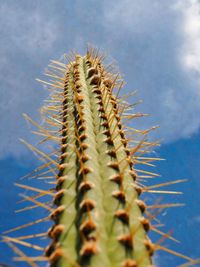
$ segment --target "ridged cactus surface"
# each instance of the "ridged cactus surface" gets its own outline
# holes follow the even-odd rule
[[[34,122],[25,114],[26,119],[32,122],[39,130],[34,132],[44,138],[41,142],[53,140],[56,144],[51,152],[44,152],[23,141],[33,151],[43,160],[43,164],[28,176],[46,184],[39,189],[28,184],[18,184],[16,185],[31,192],[31,196],[23,195],[24,200],[28,201],[29,205],[17,211],[32,212],[38,207],[48,210],[49,215],[7,231],[4,239],[12,248],[17,255],[16,261],[23,261],[26,266],[43,266],[43,261],[48,261],[51,267],[81,266],[86,267],[153,267],[152,254],[157,250],[163,250],[181,257],[192,263],[192,259],[166,248],[159,242],[153,244],[147,236],[148,230],[152,230],[163,237],[177,241],[170,234],[164,233],[153,224],[157,212],[165,208],[179,206],[179,203],[163,204],[158,203],[148,207],[139,197],[142,192],[178,194],[179,192],[157,190],[158,187],[181,182],[180,180],[149,186],[141,183],[158,175],[146,170],[137,169],[136,165],[152,166],[152,162],[160,159],[152,158],[148,152],[159,143],[148,141],[147,135],[153,128],[146,130],[138,130],[129,126],[125,122],[145,115],[138,113],[132,113],[132,105],[126,101],[129,96],[121,97],[119,93],[123,85],[123,81],[120,75],[112,71],[112,66],[103,66],[103,56],[99,55],[96,50],[90,49],[85,56],[75,55],[69,59],[67,64],[57,61],[52,61],[46,74],[51,77],[48,82],[42,81],[51,89],[51,97],[48,104],[42,108],[42,113],[45,117],[45,126],[43,127]],[[26,228],[41,223],[45,223],[50,220],[53,222],[49,230],[42,233],[37,233],[12,237],[6,234],[10,232],[21,231]],[[44,238],[46,235],[50,239],[48,247],[32,244],[31,239]],[[19,246],[26,246],[41,253],[34,256],[26,255]]]
[[[52,261],[58,252],[65,251],[84,266],[117,266],[121,263],[125,266],[138,262],[140,266],[146,266],[151,263],[150,257],[145,245],[146,235],[145,230],[149,224],[142,218],[142,214],[138,201],[138,193],[134,185],[136,175],[133,169],[133,162],[131,158],[131,152],[127,147],[127,143],[118,113],[116,98],[112,96],[113,81],[104,73],[100,61],[93,62],[90,58],[77,56],[75,62],[71,64],[67,73],[64,88],[62,140],[62,154],[59,169],[57,191],[54,201],[58,207],[51,216],[56,222],[51,234],[53,241],[46,253],[51,255]],[[67,266],[67,260],[63,258],[59,261],[58,266]],[[59,231],[59,237],[54,233]]]

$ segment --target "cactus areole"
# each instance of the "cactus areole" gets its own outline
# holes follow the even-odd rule
[[[45,161],[31,176],[47,182],[45,190],[43,185],[41,189],[23,184],[16,185],[33,193],[30,197],[24,196],[30,205],[21,210],[27,212],[37,207],[44,208],[49,215],[7,231],[9,233],[37,224],[51,221],[53,225],[44,233],[33,234],[29,236],[13,237],[4,236],[4,240],[10,245],[18,256],[16,261],[22,261],[28,266],[44,266],[42,262],[47,260],[51,267],[146,267],[153,267],[152,256],[155,250],[161,249],[190,261],[190,258],[151,242],[147,235],[150,229],[167,238],[174,240],[171,236],[160,231],[149,221],[155,217],[150,214],[149,207],[139,197],[142,192],[157,192],[153,189],[160,185],[148,186],[140,184],[145,179],[154,178],[158,174],[135,168],[136,164],[151,166],[150,162],[158,159],[145,155],[158,142],[150,142],[146,137],[148,132],[154,128],[146,130],[138,130],[129,126],[124,123],[128,120],[143,116],[144,114],[132,112],[132,106],[126,100],[128,96],[120,97],[119,92],[123,86],[123,81],[119,73],[114,73],[111,66],[102,64],[103,56],[98,54],[96,50],[90,48],[85,56],[75,55],[69,59],[67,64],[57,61],[52,61],[46,74],[51,78],[50,82],[42,81],[50,88],[51,92],[49,103],[41,109],[47,125],[43,127],[32,121],[26,114],[26,118],[38,127],[38,132],[46,141],[51,140],[56,142],[57,151],[45,153],[25,142],[28,146]],[[44,247],[32,244],[29,238],[40,238],[48,235],[49,245]],[[34,256],[26,255],[16,244],[36,249],[42,254]],[[156,203],[153,209],[176,206],[180,204],[162,204]],[[42,197],[51,198],[48,202],[42,201]],[[169,191],[157,191],[162,194]],[[170,192],[170,194],[179,192]],[[181,181],[170,182],[176,183]]]

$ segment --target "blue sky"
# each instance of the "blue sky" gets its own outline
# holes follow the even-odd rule
[[[1,229],[9,228],[20,222],[21,218],[13,216],[18,192],[13,185],[14,181],[37,164],[35,160],[17,139],[24,138],[31,142],[36,142],[35,137],[30,135],[27,125],[22,116],[23,111],[35,119],[39,118],[39,110],[47,94],[35,80],[36,76],[40,78],[50,59],[61,59],[63,54],[74,48],[81,53],[85,52],[86,44],[90,43],[97,46],[109,55],[110,60],[116,60],[126,82],[125,91],[138,90],[137,98],[145,100],[142,104],[137,107],[137,111],[152,114],[147,118],[141,119],[134,123],[134,127],[147,128],[153,125],[160,125],[159,129],[154,133],[154,138],[162,140],[163,145],[155,153],[168,160],[159,163],[158,170],[162,175],[162,181],[187,178],[189,182],[173,187],[178,191],[180,186],[185,195],[179,197],[177,201],[186,203],[186,207],[163,213],[163,221],[168,225],[168,229],[176,229],[174,235],[183,243],[178,246],[170,245],[175,249],[192,257],[200,258],[200,235],[198,230],[200,226],[200,198],[199,194],[200,184],[199,170],[200,162],[200,134],[199,130],[200,120],[200,2],[196,0],[170,0],[166,1],[156,0],[112,0],[106,1],[82,0],[50,0],[46,1],[38,0],[20,0],[1,0],[0,7],[0,31],[1,35],[0,48],[0,78],[1,82],[0,93],[0,176],[2,181],[0,191],[2,200],[0,225]],[[164,255],[165,262],[161,264],[160,257],[156,258],[157,266],[176,266],[183,261],[169,255]],[[0,253],[2,262],[10,262],[11,252],[3,245]],[[15,263],[13,266],[22,266]]]

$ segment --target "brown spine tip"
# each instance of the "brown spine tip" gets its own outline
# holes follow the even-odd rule
[[[144,213],[146,209],[146,204],[141,200],[136,200],[136,202],[138,205],[142,213]]]
[[[106,165],[112,168],[117,171],[119,171],[119,163],[117,162],[110,162]]]
[[[111,134],[109,129],[107,129],[102,132],[102,133],[108,137],[111,137]]]
[[[67,134],[68,130],[65,128],[61,130],[63,136]],[[64,111],[63,114],[65,113]]]
[[[63,224],[59,224],[54,226],[52,231],[51,236],[56,242],[60,236],[64,231],[65,230],[65,226]]]
[[[98,88],[94,88],[92,91],[92,92],[97,94],[100,95],[101,95],[101,90]]]
[[[78,70],[77,69],[74,73],[75,82],[77,80],[79,80],[80,76],[80,74]]]
[[[125,134],[123,130],[119,130],[119,133],[122,139],[123,138],[124,139],[125,138]]]
[[[101,126],[106,127],[104,128],[109,128],[109,126],[108,121],[103,121],[101,124]]]
[[[46,248],[44,252],[46,257],[47,256],[48,257],[52,255],[52,254],[55,250],[56,249],[56,245],[54,241],[53,243],[52,243],[48,246]]]
[[[98,109],[99,112],[105,112],[103,105],[102,107],[101,105]]]
[[[69,102],[68,101],[67,97],[64,97],[62,102],[64,106],[65,105]],[[67,96],[68,93],[66,91],[65,95]]]
[[[59,170],[62,171],[68,167],[68,163],[64,163],[59,165]]]
[[[66,190],[64,189],[62,189],[58,191],[54,197],[54,201],[53,199],[54,204],[59,205],[60,205],[60,202],[62,198],[66,192]]]
[[[146,240],[145,239],[144,244],[150,256],[154,256],[153,255],[155,251],[155,246],[150,240]]]
[[[86,128],[84,125],[80,125],[78,128],[78,130],[79,134],[87,129]]]
[[[124,261],[122,265],[122,267],[138,267],[138,266],[135,260],[132,259],[128,259]]]
[[[105,139],[104,142],[111,146],[115,145],[114,144],[113,139],[112,141],[111,137],[109,137]]]
[[[94,188],[94,184],[90,183],[92,182],[87,181],[83,181],[83,183],[82,181],[79,187],[79,189],[81,192],[85,192],[93,188]]]
[[[79,138],[81,142],[82,142],[89,137],[84,133],[80,135]]]
[[[113,107],[116,111],[117,108],[117,103],[112,101]],[[120,129],[121,129],[121,128],[120,127]]]
[[[129,234],[127,235],[123,235],[119,237],[118,236],[118,241],[123,245],[124,245],[126,249],[130,250],[134,249],[133,248],[132,236]]]
[[[76,85],[76,89],[77,93],[81,93],[81,90],[78,86],[78,89]]]
[[[74,71],[74,75],[77,75],[78,74],[79,76],[80,72],[77,67],[76,67]]]
[[[97,253],[97,250],[96,241],[92,240],[88,241],[87,240],[81,249],[80,254],[82,257],[86,257],[91,256]]]
[[[99,99],[97,102],[98,105],[103,106],[103,102],[102,99]]]
[[[128,142],[125,138],[121,138],[121,141],[125,147],[127,146]]]
[[[94,201],[90,199],[86,199],[84,200],[80,203],[80,207],[82,212],[87,212],[92,210],[92,208],[93,210],[96,204],[95,201]]]
[[[117,113],[115,116],[115,117],[118,122],[120,121],[120,117]],[[122,140],[124,139],[123,137]],[[115,103],[116,103],[116,102],[115,101]],[[121,130],[121,129],[120,128],[120,130]]]
[[[80,230],[84,235],[88,235],[89,234],[96,229],[96,224],[90,219],[86,221],[81,224],[79,230],[80,228]]]
[[[98,70],[96,68],[92,67],[88,69],[87,74],[87,78],[89,78],[96,74],[98,74]]]
[[[67,116],[63,116],[62,120],[63,124],[65,124],[67,120]],[[63,138],[62,139],[61,137],[61,141],[64,145],[65,142],[65,139],[64,138],[67,138],[65,137]]]
[[[119,200],[122,204],[125,204],[125,193],[122,191],[116,191],[112,193],[112,196]]]
[[[102,119],[107,120],[107,115],[104,113],[102,113],[98,116]]]
[[[67,128],[64,128],[60,131],[62,132],[62,136],[66,136],[67,134],[67,130],[68,132]],[[63,117],[67,117],[68,115],[68,111],[64,110],[63,111],[62,113]]]
[[[57,222],[59,217],[63,211],[64,211],[65,207],[66,206],[62,205],[60,206],[53,211],[50,215],[50,218],[56,222]]]
[[[90,167],[84,166],[80,169],[79,174],[87,175],[86,174],[93,172],[93,171]]]
[[[77,94],[76,99],[77,100],[79,104],[83,102],[84,100],[84,96],[79,94]]]
[[[133,170],[129,170],[129,172],[134,181],[137,179],[137,175],[135,171]]]
[[[119,211],[115,212],[115,217],[116,217],[125,224],[127,224],[128,226],[129,222],[129,216],[126,210],[117,210]]]
[[[61,224],[57,224],[59,225],[54,225],[49,229],[47,233],[50,238],[53,239],[55,240],[53,241],[57,241],[58,237],[59,239],[60,234],[64,232],[65,226]]]
[[[73,64],[74,68],[78,68],[79,65],[80,64],[76,62]]]
[[[85,120],[83,118],[79,118],[77,121],[77,123],[78,127],[84,124],[85,124]],[[81,116],[83,116],[82,114]],[[79,114],[80,116],[80,113]]]
[[[68,154],[69,153],[65,152],[61,154],[60,157],[61,160],[65,159],[68,155]]]
[[[49,260],[50,264],[56,264],[54,263],[58,262],[59,259],[63,256],[64,256],[63,250],[61,248],[57,248],[50,256],[48,260]]]
[[[90,84],[93,85],[99,85],[101,81],[101,80],[100,76],[96,75],[93,75],[90,81]]]
[[[50,228],[49,229],[47,232],[48,237],[53,238],[52,234],[53,230],[53,228],[56,226],[54,225]]]
[[[148,232],[150,229],[150,224],[149,220],[143,217],[143,218],[140,219],[140,221],[142,224],[146,232]]]
[[[81,157],[81,161],[84,163],[90,159],[92,158],[88,156],[90,155],[84,154],[82,154]]]
[[[109,150],[106,152],[110,157],[114,158],[118,158],[117,157],[115,150]]]
[[[64,111],[68,111],[68,103],[65,103],[65,100],[63,103],[63,109]]]
[[[136,185],[134,185],[134,188],[138,195],[139,196],[140,196],[143,190],[142,189],[142,188]]]
[[[107,79],[103,81],[103,83],[105,86],[110,88],[110,86],[111,88],[113,84],[112,80]]]
[[[61,176],[57,178],[57,182],[56,189],[58,192],[60,190],[62,185],[67,178],[67,176]]]
[[[76,83],[76,87],[77,89],[81,87],[82,85],[80,81],[77,81]]]
[[[61,147],[61,152],[64,153],[66,151],[67,145],[68,144],[62,144]]]
[[[74,76],[74,80],[75,82],[80,81],[80,76],[81,75],[77,74],[75,75]]]
[[[89,146],[89,145],[85,143],[81,143],[80,146],[80,147],[82,150],[86,150]]]
[[[101,100],[102,98],[102,96],[98,94],[94,97],[97,99]],[[96,87],[95,86],[95,88],[96,88]]]
[[[117,124],[120,130],[122,129],[122,124],[118,122],[118,124]]]
[[[121,174],[117,174],[112,176],[109,178],[109,180],[118,184],[119,185],[121,185],[123,178]]]
[[[85,62],[87,66],[88,64],[89,68],[92,64],[90,60],[88,58]]]

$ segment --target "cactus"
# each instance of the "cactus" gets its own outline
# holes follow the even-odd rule
[[[40,207],[48,211],[49,215],[5,232],[4,241],[8,243],[17,255],[16,260],[25,262],[28,266],[38,266],[39,262],[48,261],[50,267],[84,266],[107,267],[148,267],[153,266],[152,255],[157,250],[163,250],[183,258],[192,264],[192,259],[166,248],[159,243],[152,243],[147,234],[149,229],[165,237],[176,241],[170,234],[164,233],[153,225],[155,215],[151,210],[161,210],[168,207],[181,206],[177,203],[148,205],[139,199],[141,193],[145,192],[178,194],[179,192],[157,190],[156,188],[183,181],[179,180],[152,186],[142,185],[143,180],[147,180],[158,175],[145,169],[141,170],[136,168],[136,164],[151,166],[153,161],[160,160],[150,156],[149,152],[159,142],[149,142],[146,135],[156,127],[146,130],[137,130],[128,125],[128,121],[146,115],[138,113],[132,114],[132,108],[135,104],[131,105],[126,100],[129,96],[120,97],[119,93],[123,85],[123,81],[119,73],[114,73],[112,65],[103,66],[103,56],[98,54],[97,50],[89,48],[84,58],[77,54],[69,56],[67,64],[57,61],[52,61],[46,74],[51,78],[49,82],[39,80],[51,89],[49,104],[42,108],[46,126],[42,127],[25,115],[26,119],[34,124],[38,129],[35,133],[43,137],[42,144],[46,141],[54,141],[53,152],[44,152],[23,141],[30,148],[45,162],[28,176],[46,182],[40,189],[26,184],[15,184],[33,193],[29,196],[22,194],[23,200],[32,204],[18,211],[25,211]],[[50,220],[54,222],[48,231],[27,236],[11,237],[6,234],[40,223],[46,223]],[[52,240],[46,248],[32,243],[29,239],[35,239],[47,236]],[[43,253],[41,255],[29,256],[19,248],[19,244]]]

